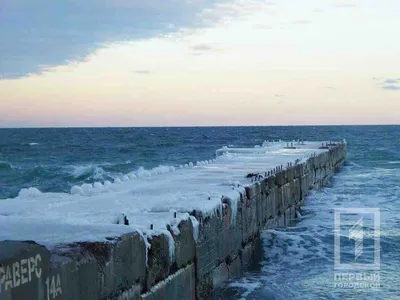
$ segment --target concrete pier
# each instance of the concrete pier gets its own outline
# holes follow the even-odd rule
[[[227,280],[241,275],[253,259],[254,249],[260,230],[289,225],[296,217],[296,212],[312,189],[324,186],[343,165],[346,157],[346,143],[318,142],[287,142],[281,143],[268,143],[256,148],[223,148],[217,151],[217,159],[212,162],[199,162],[195,166],[149,178],[136,179],[106,191],[82,193],[79,197],[41,194],[36,200],[25,198],[0,201],[0,300],[103,299],[212,299],[216,288]],[[68,213],[65,207],[83,207],[89,203],[92,214],[102,215],[103,211],[91,204],[113,199],[118,202],[118,197],[124,197],[124,213],[129,221],[129,226],[116,223],[104,225],[96,222],[109,219],[97,219],[83,214],[75,217],[74,223],[47,217],[42,225],[30,210],[19,213],[18,201],[22,201],[24,205],[45,205],[53,212]],[[161,199],[149,210],[137,211],[129,210],[130,201],[139,194],[142,201],[150,203],[153,198],[153,189]],[[200,186],[193,195],[182,191]],[[166,220],[160,224],[155,221],[150,224],[145,222],[158,219]],[[169,190],[170,186],[180,190],[176,193]],[[209,190],[207,195],[200,191],[205,188]],[[173,201],[176,197],[181,197],[180,203]],[[50,227],[51,234],[43,229]],[[23,233],[30,232],[31,239]]]

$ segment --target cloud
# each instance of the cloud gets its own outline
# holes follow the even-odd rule
[[[196,44],[198,45],[194,45],[190,47],[191,50],[196,51],[208,51],[213,49],[213,46],[208,44]]]
[[[285,97],[285,95],[283,94],[275,94],[274,96],[277,98]]]
[[[400,90],[400,85],[385,85],[381,87],[385,90],[389,90],[396,91]]]
[[[0,38],[1,42],[0,53],[0,76],[7,78],[16,78],[25,76],[30,73],[36,73],[41,71],[41,65],[54,66],[67,63],[65,61],[81,60],[91,53],[107,44],[118,41],[135,40],[152,37],[176,31],[176,28],[198,26],[197,17],[200,11],[215,4],[218,0],[150,0],[142,1],[120,0],[87,0],[83,1],[73,0],[68,1],[26,0],[2,0],[0,15]]]
[[[385,78],[379,77],[373,77],[372,79],[375,81],[381,81],[376,83],[378,87],[379,87],[385,90],[389,90],[394,91],[400,90],[400,78],[388,78],[384,80],[383,79]]]
[[[217,46],[213,44],[201,43],[202,44],[197,44],[189,46],[189,50],[190,54],[195,55],[201,55],[209,52],[216,51],[220,51],[220,50]]]
[[[326,86],[323,88],[328,89],[337,89],[335,87],[331,86]]]
[[[226,23],[237,18],[245,18],[251,16],[256,12],[274,16],[277,14],[271,10],[276,4],[275,2],[264,1],[258,0],[232,0],[230,1],[224,1],[218,2],[213,6],[203,10],[199,15],[202,23],[208,25],[211,23],[216,24],[220,22]]]
[[[387,79],[381,84],[396,84],[400,82],[400,79],[389,79],[391,78]]]

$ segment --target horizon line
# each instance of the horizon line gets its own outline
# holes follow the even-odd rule
[[[110,128],[108,129],[117,128],[215,128],[238,127],[312,127],[328,127],[361,126],[400,126],[400,122],[399,124],[297,124],[275,125],[178,125],[166,126],[161,125],[139,126],[40,126],[18,127],[1,127],[0,125],[0,130],[5,129],[101,129]]]

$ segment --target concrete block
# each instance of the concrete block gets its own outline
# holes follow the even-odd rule
[[[297,203],[301,198],[301,192],[300,179],[296,179],[292,182],[294,183],[293,188],[293,202],[291,204]]]
[[[270,218],[272,219],[268,219],[266,225],[265,224],[265,229],[271,229],[276,228],[275,223],[276,225],[276,218]]]
[[[144,283],[146,271],[146,246],[142,236],[137,233],[130,233],[128,234],[122,235],[115,248],[112,259],[114,266],[115,275],[113,279],[113,286],[122,289],[129,288],[132,284],[134,282]]]
[[[195,254],[195,243],[193,235],[193,226],[191,220],[184,220],[179,223],[178,228],[181,234],[174,236],[175,250],[175,256],[176,264],[178,269],[186,265],[190,262],[194,262]]]
[[[245,272],[249,270],[253,270],[257,267],[258,267],[259,262],[262,261],[264,252],[263,245],[260,237],[257,237],[255,240],[243,247],[240,253],[241,268],[243,272]]]
[[[204,300],[213,299],[214,289],[213,282],[213,278],[211,274],[208,274],[197,278],[196,287],[196,299],[199,300]]]
[[[242,274],[242,269],[240,256],[239,255],[230,260],[225,261],[220,264],[210,273],[198,278],[196,289],[197,295],[197,299],[202,300],[215,299],[218,292],[218,289],[223,287],[226,282],[231,279],[240,277]]]
[[[282,195],[281,202],[282,200],[281,208],[280,212],[285,212],[287,208],[290,204],[291,192],[291,188],[292,182],[288,182],[290,183],[286,183],[283,187],[282,185]]]
[[[52,267],[50,273],[48,281],[49,289],[49,298],[53,299],[53,295],[55,299],[83,299],[82,297],[86,295],[81,295],[79,288],[80,284],[79,279],[80,281],[78,270],[81,264],[86,263],[83,261],[79,263],[75,261],[70,258],[56,255],[52,255],[51,259],[52,263]],[[92,286],[96,290],[98,286],[97,275],[97,268],[92,275],[88,279],[87,284]],[[97,292],[94,291],[93,294]]]
[[[286,172],[287,174],[287,182],[289,182],[293,181],[293,180],[295,177],[295,167],[292,167],[288,168]]]
[[[262,201],[264,197],[264,193],[262,192],[261,191],[260,195],[255,198],[256,202],[256,221],[257,229],[259,229],[262,227],[263,223],[263,214],[262,205]]]
[[[287,177],[288,175],[286,170],[283,170],[275,174],[275,185],[278,185],[276,186],[280,187],[287,183],[288,179]]]
[[[263,178],[259,181],[260,191],[261,193],[265,193],[267,189],[267,178]]]
[[[261,201],[261,208],[260,206],[261,212],[261,227],[265,225],[266,221],[267,220],[269,216],[267,217],[268,210],[267,207],[268,206],[267,201],[269,200],[267,200],[269,196],[267,192],[262,192],[260,199]]]
[[[308,194],[309,192],[309,185],[308,181],[309,179],[309,175],[304,175],[300,178],[300,182],[301,196],[299,201],[303,200]]]
[[[186,267],[178,270],[178,271],[156,285],[149,291],[141,296],[141,300],[157,300],[161,299],[170,300],[180,299],[185,300],[194,300],[196,297],[195,293],[196,289],[196,285],[195,270],[194,264],[191,264]]]
[[[290,210],[290,208],[287,208],[284,214],[285,216],[285,226],[289,226],[291,221]]]
[[[204,217],[200,215],[196,215],[196,219],[199,220],[199,235],[196,244],[197,273],[197,277],[201,277],[210,272],[218,265],[220,261],[219,254],[219,245],[221,237],[222,220],[216,216],[210,216]]]
[[[247,242],[253,239],[258,232],[259,228],[257,222],[258,224],[257,215],[257,198],[252,198],[254,199],[246,199],[246,201],[242,206],[241,214],[242,218],[242,243],[247,244]]]
[[[223,262],[218,266],[214,269],[211,275],[212,276],[213,290],[219,287],[221,287],[230,279],[236,278],[240,277],[241,273],[241,265],[240,258],[238,255],[233,261],[227,262]]]
[[[275,189],[271,190],[270,189],[266,198],[266,214],[265,212],[266,221],[274,216],[275,216]]]
[[[63,284],[65,281],[68,287],[69,293],[75,292],[71,284],[74,284],[74,277],[78,278],[78,291],[79,295],[78,299],[91,299],[106,298],[118,294],[122,291],[130,288],[135,281],[144,284],[146,272],[146,249],[144,239],[136,232],[128,233],[107,242],[86,242],[71,244],[68,250],[61,253],[54,253],[60,257],[55,256],[57,263],[54,268],[53,272],[57,275],[58,273],[63,274],[60,279]],[[71,262],[67,263],[59,263],[62,256],[66,262],[68,258],[73,260],[76,264],[76,271],[73,271],[73,266]]]
[[[278,215],[277,220],[277,227],[284,227],[285,225],[285,213],[280,213],[282,214]]]
[[[224,261],[228,256],[233,255],[237,253],[241,247],[242,239],[242,220],[241,213],[242,209],[236,211],[236,213],[232,211],[232,207],[225,203],[223,206],[222,222],[221,224],[222,226],[219,233],[221,234],[220,238],[218,239],[219,243],[218,244],[219,262]],[[252,200],[254,201],[257,197]]]
[[[283,189],[282,187],[278,187],[276,190],[275,204],[276,212],[275,210],[276,214],[274,215],[277,215],[283,212]]]
[[[71,244],[66,246],[60,251],[56,250],[53,257],[55,263],[53,273],[55,274],[59,273],[64,275],[61,276],[61,282],[66,284],[64,290],[71,289],[66,293],[78,294],[77,299],[85,299],[92,300],[101,298],[113,293],[112,287],[110,283],[115,274],[109,272],[106,268],[112,256],[112,252],[116,244],[115,240],[112,242],[88,242]],[[74,282],[76,277],[77,286],[71,286]],[[74,262],[76,267],[73,266]]]
[[[266,189],[270,190],[271,189],[275,188],[276,184],[275,185],[276,177],[275,175],[272,175],[268,177],[266,181]]]
[[[165,234],[160,234],[152,237],[149,241],[151,246],[148,250],[148,260],[146,276],[146,289],[148,290],[158,282],[163,280],[168,277],[170,272],[170,268],[172,263],[171,259],[171,255],[169,245],[169,237]]]
[[[261,187],[259,182],[254,182],[252,185],[248,186],[245,187],[246,195],[247,198],[250,199],[254,198],[254,197],[259,195],[261,191]]]
[[[295,166],[295,178],[299,178],[303,176],[305,173],[306,165],[305,163],[301,163]]]
[[[5,241],[0,243],[0,299],[8,300],[29,299],[44,299],[47,294],[48,280],[51,266],[50,259],[50,253],[46,248],[33,242],[21,242]]]
[[[295,219],[295,206],[292,206],[288,208],[285,213],[285,226],[293,226]]]
[[[137,284],[134,284],[130,289],[125,291],[118,295],[112,298],[108,298],[107,300],[140,300],[141,298],[140,291],[141,293],[141,286]]]

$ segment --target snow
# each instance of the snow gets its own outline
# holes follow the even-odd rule
[[[50,248],[63,244],[84,241],[103,241],[107,238],[119,236],[126,233],[136,231],[147,237],[163,233],[169,235],[171,256],[174,248],[171,232],[175,235],[179,234],[178,223],[189,218],[189,214],[194,210],[199,211],[204,215],[212,215],[221,210],[224,203],[232,207],[232,220],[235,220],[236,208],[244,187],[251,184],[251,179],[245,178],[248,173],[264,173],[280,165],[286,166],[288,162],[294,163],[297,159],[304,160],[315,153],[327,151],[326,149],[319,149],[321,142],[293,143],[298,149],[285,149],[287,142],[264,142],[262,146],[254,148],[223,148],[218,150],[216,159],[195,163],[184,164],[182,169],[169,166],[160,166],[149,171],[141,168],[135,172],[118,178],[112,183],[108,181],[72,187],[70,193],[42,193],[35,188],[21,190],[18,197],[0,201],[0,240],[33,240]],[[130,225],[116,224],[116,218],[122,214],[126,215]],[[196,236],[198,234],[198,221],[191,217]]]

